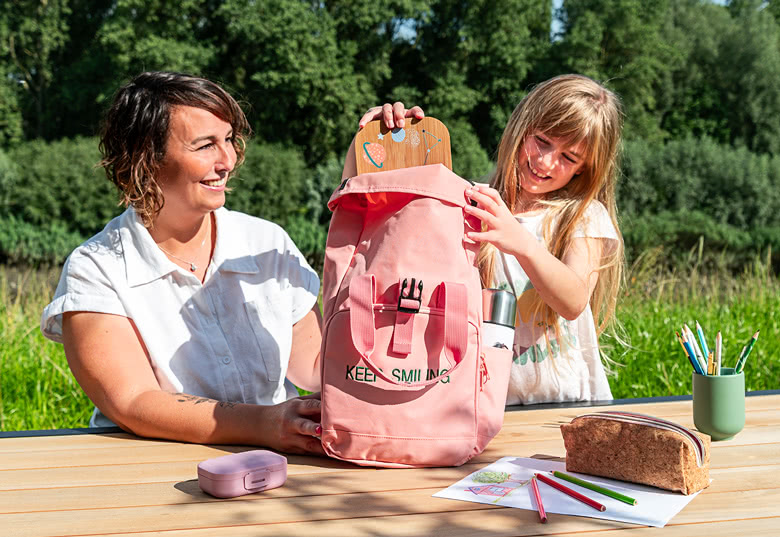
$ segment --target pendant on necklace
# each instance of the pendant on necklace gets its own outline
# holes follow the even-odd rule
[[[197,269],[197,267],[194,263],[190,263],[190,271],[194,273]]]

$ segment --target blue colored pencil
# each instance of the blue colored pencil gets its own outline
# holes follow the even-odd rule
[[[674,333],[677,337],[677,341],[679,341],[685,355],[693,368],[695,372],[701,375],[701,368],[698,361],[693,353],[693,349],[691,349],[691,344],[686,341],[681,337],[679,331]]]
[[[706,372],[702,368],[700,363],[698,359],[694,358],[695,354],[690,342],[684,341],[683,343],[688,354],[691,362],[695,370],[698,374],[706,376]]]
[[[702,328],[698,322],[699,321],[695,321],[696,330],[700,341],[702,350],[703,352],[703,356],[708,357],[709,355],[709,350]]]
[[[698,361],[700,374],[705,374],[707,365],[706,361],[691,329],[684,323],[683,335],[684,334],[683,340],[690,344],[690,350],[693,354],[691,355]]]

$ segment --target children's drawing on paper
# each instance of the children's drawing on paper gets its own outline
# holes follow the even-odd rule
[[[467,487],[465,490],[477,495],[490,496],[494,496],[497,498],[492,502],[496,504],[499,500],[508,496],[517,489],[522,487],[529,483],[530,480],[522,480],[514,477],[510,474],[505,472],[483,471],[475,475],[472,479],[475,483],[486,483],[481,485]]]

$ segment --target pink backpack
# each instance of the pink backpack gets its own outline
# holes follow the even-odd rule
[[[479,221],[463,212],[467,182],[440,164],[359,175],[343,182],[327,204],[333,212],[326,247],[323,288],[325,322],[322,349],[322,445],[329,456],[364,465],[395,467],[458,466],[480,453],[502,427],[512,351],[481,347],[481,284],[475,261],[479,246],[464,237],[468,226],[479,227]]]

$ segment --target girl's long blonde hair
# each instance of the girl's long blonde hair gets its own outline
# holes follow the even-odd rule
[[[562,259],[589,204],[594,200],[600,201],[606,208],[618,235],[617,246],[608,250],[602,257],[598,281],[590,301],[599,336],[613,321],[623,270],[623,241],[617,223],[615,188],[618,171],[618,157],[622,126],[621,102],[616,95],[588,77],[577,75],[561,75],[537,85],[516,107],[503,133],[498,150],[497,167],[490,181],[513,213],[519,211],[522,192],[518,167],[518,153],[526,137],[535,132],[562,139],[571,147],[583,142],[586,148],[583,166],[580,171],[566,186],[549,194],[543,204],[550,208],[543,221],[544,240],[552,254]],[[561,342],[557,313],[536,295],[532,308],[534,323],[553,329],[557,340]],[[492,287],[495,271],[495,247],[483,241],[478,258],[483,287]],[[548,330],[544,330],[549,345]]]

